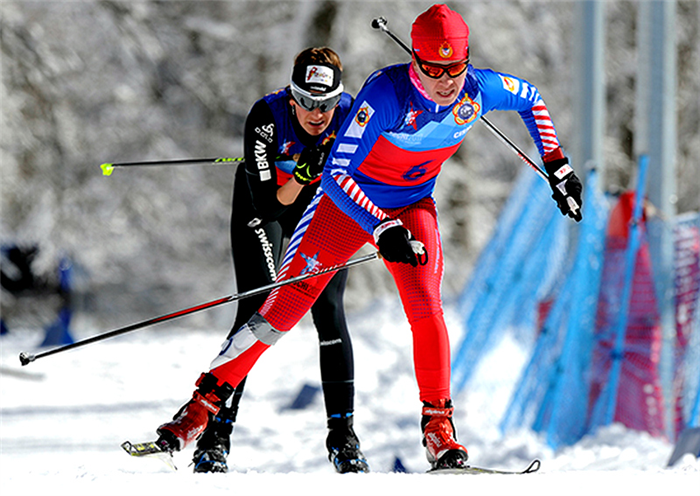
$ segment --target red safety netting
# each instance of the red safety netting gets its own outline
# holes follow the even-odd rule
[[[628,230],[635,193],[630,192],[622,195],[611,213],[608,228],[597,314],[591,368],[590,408],[593,409],[604,388],[615,381],[610,377],[613,361],[618,358],[622,360],[613,421],[621,423],[632,429],[646,431],[655,436],[664,436],[664,417],[662,388],[659,372],[659,366],[662,336],[660,318],[657,306],[644,218],[640,224],[640,246],[636,258],[632,282],[630,302],[624,334],[624,346],[620,353],[615,352],[616,334],[623,305],[622,297],[624,284],[626,251],[628,242]]]

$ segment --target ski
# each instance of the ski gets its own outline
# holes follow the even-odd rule
[[[169,452],[161,450],[154,442],[136,443],[131,443],[130,441],[126,441],[121,444],[122,449],[130,455],[136,457],[144,457],[155,458],[161,460],[173,470],[177,470],[173,460],[172,454]]]
[[[433,474],[470,474],[474,475],[479,474],[495,474],[510,475],[534,473],[538,471],[541,465],[541,461],[535,458],[524,471],[513,471],[487,468],[471,466],[468,465],[464,467],[456,468],[443,468],[431,469],[426,473]]]

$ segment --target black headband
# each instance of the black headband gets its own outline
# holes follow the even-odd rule
[[[310,63],[306,64],[299,64],[294,66],[291,79],[294,84],[300,88],[308,92],[319,92],[323,94],[332,92],[340,86],[342,73],[338,67],[328,63]]]

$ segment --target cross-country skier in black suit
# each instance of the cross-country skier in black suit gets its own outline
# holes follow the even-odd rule
[[[348,114],[353,103],[353,97],[345,92],[341,82],[342,66],[339,56],[329,47],[304,49],[295,59],[290,85],[269,94],[257,101],[250,110],[245,126],[244,145],[245,166],[238,167],[235,178],[231,222],[231,238],[234,266],[238,293],[273,283],[283,250],[283,242],[290,237],[317,190],[324,165],[337,132]],[[369,468],[353,428],[354,373],[352,348],[343,308],[343,297],[348,271],[340,271],[333,278],[310,311],[319,336],[321,377],[329,431],[326,443],[331,461],[338,472],[368,472]],[[245,378],[235,390],[226,406],[214,416],[198,440],[194,460],[194,472],[226,472],[231,436],[245,382]],[[248,321],[264,302],[267,294],[239,300],[236,318],[229,337]]]

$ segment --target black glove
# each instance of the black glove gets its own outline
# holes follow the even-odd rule
[[[408,263],[415,268],[419,263],[424,266],[427,262],[427,255],[423,243],[417,241],[407,229],[403,227],[401,221],[397,219],[386,219],[377,226],[374,231],[374,238],[379,250],[380,255],[389,262],[393,262]]]
[[[308,147],[303,150],[300,155],[293,173],[295,179],[299,184],[306,185],[310,183],[318,177],[323,171],[326,161],[331,150],[334,139],[329,139],[318,147]]]
[[[567,215],[579,223],[582,219],[581,209],[582,205],[582,199],[581,195],[583,187],[579,179],[569,164],[568,159],[565,157],[543,162],[549,177],[548,180],[553,193],[552,197],[557,203],[557,205],[563,215]]]

